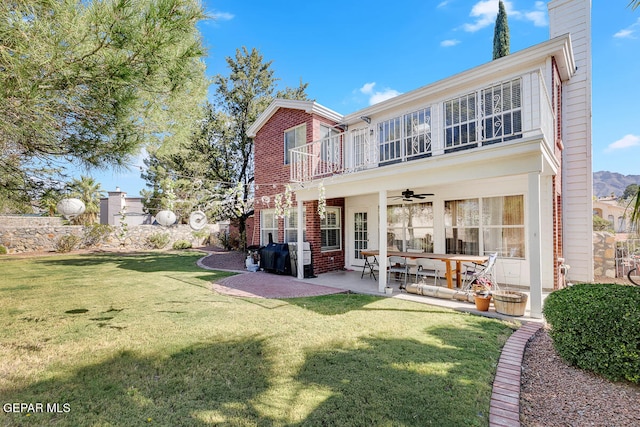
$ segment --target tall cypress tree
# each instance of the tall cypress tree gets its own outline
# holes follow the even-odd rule
[[[503,2],[499,0],[499,11],[495,23],[493,45],[493,58],[494,60],[510,54],[510,41],[509,30],[506,11]]]

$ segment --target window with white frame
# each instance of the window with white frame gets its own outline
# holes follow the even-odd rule
[[[284,164],[290,164],[290,155],[289,150],[306,144],[306,124],[303,124],[290,129],[289,129],[284,132]]]
[[[297,228],[298,224],[297,217],[297,210],[291,210],[288,216],[285,216],[284,222],[285,232],[285,243],[293,242],[297,242]],[[306,212],[303,211],[303,225],[302,223],[303,231],[303,241],[306,241]]]
[[[420,252],[433,253],[433,206],[431,202],[426,202],[422,203],[418,203],[395,205],[387,205],[387,246],[388,250],[397,251]]]
[[[405,154],[407,158],[415,158],[424,156],[431,152],[431,108],[424,108],[404,115]]]
[[[264,209],[260,211],[260,215],[261,245],[266,245],[269,241],[269,233],[271,233],[274,241],[278,241],[278,219],[275,212],[275,209]]]
[[[477,142],[477,122],[476,93],[474,92],[449,100],[444,103],[444,107],[445,121],[444,125],[445,139],[445,149],[451,149],[464,148],[470,146],[474,146]]]
[[[341,236],[342,232],[341,223],[341,209],[338,207],[326,207],[326,211],[323,219],[321,219],[321,251],[341,250]]]
[[[482,139],[484,144],[500,142],[522,136],[521,86],[521,79],[516,79],[511,81],[498,84],[486,89],[482,90],[480,100],[481,100],[482,122]]]
[[[431,153],[431,107],[426,107],[397,117],[380,122],[377,125],[379,152],[379,159],[380,163],[392,163],[422,157]]]
[[[446,252],[475,255],[492,253],[497,252],[500,257],[525,258],[524,196],[519,195],[491,197],[445,201],[445,226]]]
[[[363,128],[355,129],[351,131],[351,156],[350,156],[352,164],[349,166],[353,169],[357,169],[365,167],[372,163],[369,140],[369,128]]]
[[[499,256],[503,257],[518,258],[524,258],[525,245],[524,244],[525,237],[524,230],[524,199],[522,195],[511,195],[513,196],[491,197],[481,199],[482,205],[482,210],[483,252],[486,254],[497,252]]]
[[[479,227],[480,223],[479,218],[479,199],[469,199],[445,201],[445,231],[446,253],[479,255]]]
[[[402,127],[401,122],[401,117],[396,117],[379,123],[378,122],[379,159],[380,163],[384,163],[398,161],[402,159],[401,136]]]

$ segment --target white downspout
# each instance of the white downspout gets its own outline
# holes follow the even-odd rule
[[[297,279],[304,279],[304,244],[303,240],[304,236],[303,232],[304,228],[303,203],[301,200],[297,200],[297,247]]]

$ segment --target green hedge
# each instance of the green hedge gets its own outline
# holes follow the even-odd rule
[[[546,298],[543,312],[546,320],[551,326],[550,333],[555,349],[566,362],[583,369],[592,371],[614,381],[625,379],[635,383],[640,383],[640,287],[611,284],[579,284],[552,293]]]

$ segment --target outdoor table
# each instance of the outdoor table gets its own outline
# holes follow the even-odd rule
[[[414,259],[423,258],[437,260],[444,262],[446,267],[446,273],[447,285],[449,289],[453,289],[453,272],[452,263],[455,262],[456,282],[456,287],[461,287],[461,268],[463,262],[469,262],[479,264],[485,264],[488,260],[488,256],[483,256],[459,254],[443,254],[425,253],[411,252],[387,251],[387,256],[398,256],[410,259]],[[365,258],[371,256],[375,257],[373,263],[366,262],[363,268],[363,275],[367,264],[376,264],[379,250],[362,250],[361,253]]]

